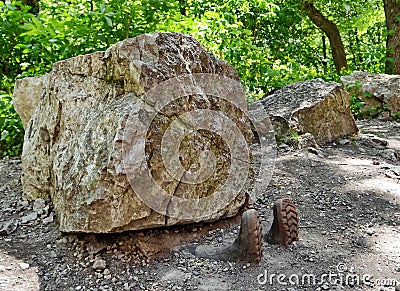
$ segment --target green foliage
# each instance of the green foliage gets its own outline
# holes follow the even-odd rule
[[[382,0],[354,1],[340,1],[322,0],[315,4],[327,18],[335,22],[341,34],[342,40],[344,43],[347,55],[347,59],[350,71],[357,70],[366,70],[371,73],[379,73],[384,71],[384,67],[386,55],[385,42],[386,38],[385,17]]]
[[[360,99],[359,96],[359,92],[362,85],[358,82],[356,83],[350,84],[345,87],[346,91],[349,92],[350,96],[350,108],[355,118],[360,119],[362,119],[363,114],[362,111],[365,105],[365,102]]]
[[[15,111],[12,105],[11,100],[11,96],[7,94],[0,94],[0,157],[9,156],[13,156],[21,154],[24,133],[21,121],[18,115]]]
[[[295,146],[298,142],[300,138],[299,132],[296,132],[298,131],[292,129],[291,131],[290,129],[289,136],[289,144],[295,144]]]
[[[387,105],[379,106],[374,106],[366,107],[366,103],[362,100],[368,98],[373,98],[373,96],[370,92],[366,91],[360,93],[361,84],[358,82],[354,84],[350,84],[345,88],[350,94],[350,107],[351,111],[356,119],[364,119],[368,118],[371,119],[376,117],[385,111],[389,111]]]
[[[147,32],[160,31],[179,31],[191,34],[210,50],[233,65],[238,71],[245,87],[249,94],[249,101],[253,101],[273,89],[281,87],[289,83],[319,77],[329,80],[339,80],[330,57],[329,45],[324,49],[322,32],[301,13],[301,1],[229,0],[225,1],[195,0],[178,1],[144,0],[125,1],[121,0],[108,0],[86,1],[76,0],[56,2],[47,0],[40,0],[40,12],[37,16],[28,13],[29,7],[23,6],[20,1],[12,1],[13,5],[6,5],[0,1],[0,14],[5,25],[0,28],[4,37],[0,41],[3,58],[0,62],[7,69],[2,71],[12,80],[21,77],[41,74],[49,70],[55,61],[81,54],[101,50],[120,40]],[[385,60],[385,37],[383,8],[380,0],[370,0],[362,3],[351,1],[325,1],[317,3],[322,12],[337,22],[348,50],[350,70],[359,69],[367,69],[371,72],[382,71]],[[181,12],[182,7],[185,11],[185,16]]]
[[[397,112],[393,114],[392,115],[392,120],[395,121],[399,121],[400,119],[400,111]]]
[[[365,102],[358,98],[356,94],[352,94],[351,96],[350,103],[351,112],[353,113],[354,117],[358,119],[362,119],[363,116],[362,109],[365,105]]]
[[[282,1],[272,0],[133,0],[79,0],[59,1],[41,0],[39,13],[35,14],[30,13],[30,7],[24,6],[21,1],[12,1],[12,5],[0,1],[1,34],[0,43],[0,90],[11,95],[15,79],[43,74],[51,69],[53,63],[59,60],[100,50],[104,50],[111,45],[126,38],[156,31],[177,31],[190,34],[209,50],[235,67],[240,76],[250,102],[255,101],[274,89],[280,88],[289,83],[320,77],[326,80],[340,81],[340,77],[335,70],[328,41],[324,35],[303,13],[301,7],[303,1],[293,0]],[[357,1],[321,0],[314,4],[327,17],[336,23],[341,33],[346,50],[350,70],[341,74],[346,74],[354,70],[367,70],[371,72],[383,72],[386,59],[385,42],[387,34],[382,0]],[[363,103],[356,96],[352,96],[352,111],[357,115],[362,111]],[[15,122],[14,112],[4,105],[0,109],[0,114]],[[21,141],[19,131],[9,131],[10,140]],[[5,151],[17,153],[10,147]]]
[[[363,115],[364,113],[363,118],[365,118],[372,119],[380,115],[385,109],[381,106],[375,106],[371,107],[367,108],[369,109],[364,110]]]
[[[0,33],[2,37],[0,39],[0,90],[7,91],[9,94],[12,81],[21,71],[21,66],[24,66],[24,62],[23,51],[15,47],[22,42],[21,34],[24,31],[21,24],[28,20],[30,16],[26,9],[18,9],[14,6],[9,4],[5,5],[4,2],[0,2],[0,17],[2,24],[0,27]]]

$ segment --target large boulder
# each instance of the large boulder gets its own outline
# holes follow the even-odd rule
[[[35,101],[41,93],[40,101],[27,125],[22,157],[23,167],[22,179],[24,194],[31,199],[50,196],[53,202],[61,231],[106,233],[215,220],[236,215],[247,201],[247,188],[252,178],[248,160],[234,156],[238,153],[246,153],[245,157],[249,158],[246,148],[253,138],[247,115],[246,101],[237,73],[232,66],[209,53],[192,37],[177,33],[155,33],[143,35],[117,43],[104,52],[97,52],[57,62],[45,80],[43,92],[36,90],[31,92]],[[38,79],[31,78],[24,82],[40,83]],[[233,173],[241,177],[241,181],[232,180]],[[170,149],[170,156],[164,151]],[[31,109],[26,115],[32,114]]]
[[[395,116],[400,110],[400,75],[374,74],[362,71],[355,71],[350,75],[340,77],[345,87],[351,85],[349,89],[350,93],[356,93],[358,98],[365,102],[365,107],[361,110],[382,109],[386,106],[391,116]]]
[[[255,110],[259,107],[263,108],[268,112],[278,140],[284,140],[294,138],[298,138],[300,135],[308,133],[314,136],[316,142],[321,145],[334,141],[340,137],[357,133],[358,129],[350,109],[350,99],[349,94],[345,91],[341,85],[335,82],[326,82],[321,79],[315,79],[309,81],[293,83],[282,88],[258,101],[251,104],[250,110]]]

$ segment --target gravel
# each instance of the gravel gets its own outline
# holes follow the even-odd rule
[[[260,195],[254,205],[264,222],[271,220],[272,206],[276,199],[288,196],[297,204],[301,220],[300,240],[286,248],[265,244],[263,259],[259,265],[212,261],[198,258],[179,252],[175,246],[185,243],[217,245],[227,244],[238,235],[240,217],[211,224],[202,224],[109,235],[65,234],[58,231],[51,201],[44,199],[28,202],[23,199],[20,181],[21,163],[19,158],[0,160],[0,290],[13,290],[17,283],[30,287],[22,290],[347,290],[370,290],[380,287],[384,290],[394,290],[395,281],[400,279],[400,123],[375,121],[360,121],[361,136],[342,139],[323,148],[295,150],[284,144],[279,147],[274,173],[269,187]],[[337,276],[327,280],[329,274]]]

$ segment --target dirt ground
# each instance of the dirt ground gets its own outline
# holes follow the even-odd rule
[[[292,290],[400,290],[400,123],[376,121],[357,122],[362,134],[354,138],[344,139],[319,149],[294,150],[289,147],[281,146],[278,152],[274,174],[269,187],[261,194],[255,206],[264,221],[271,219],[273,202],[278,198],[289,197],[295,201],[301,217],[300,241],[286,248],[265,244],[263,260],[257,265],[214,261],[192,257],[174,248],[186,241],[199,244],[220,245],[229,243],[238,234],[240,217],[208,225],[196,225],[113,235],[67,235],[59,232],[50,202],[46,200],[29,203],[23,200],[20,181],[21,163],[18,158],[0,160],[0,204],[1,208],[0,229],[0,290]]]

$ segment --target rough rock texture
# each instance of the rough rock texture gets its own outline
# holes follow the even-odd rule
[[[298,136],[298,134],[311,133],[314,137],[319,146],[333,141],[340,137],[357,133],[358,129],[350,109],[350,101],[349,94],[345,92],[340,84],[333,82],[326,82],[321,79],[316,79],[308,81],[295,83],[288,85],[256,102],[251,104],[250,110],[254,110],[261,105],[268,111],[276,134],[278,139],[290,139],[291,135]]]
[[[362,87],[358,88],[354,87],[352,89],[355,93],[359,93],[358,96],[367,105],[363,106],[367,109],[374,107],[382,108],[386,104],[391,116],[400,111],[400,75],[375,74],[371,74],[367,72],[355,71],[351,75],[340,77],[345,87],[346,86],[359,83]]]
[[[27,124],[39,102],[41,96],[44,88],[44,85],[47,81],[48,74],[42,76],[36,77],[29,77],[22,79],[17,79],[15,85],[13,95],[13,104],[16,111],[19,115],[23,125],[26,129]]]
[[[30,199],[51,196],[62,232],[87,232],[106,233],[212,220],[235,215],[245,203],[247,196],[244,189],[231,184],[232,199],[219,201],[223,207],[209,214],[206,209],[217,205],[203,204],[193,205],[193,212],[206,213],[203,217],[179,218],[179,203],[171,203],[171,197],[194,199],[211,196],[216,189],[227,181],[231,162],[228,143],[220,136],[205,130],[194,130],[177,116],[196,109],[222,111],[234,121],[247,144],[251,142],[252,135],[246,114],[246,101],[244,97],[231,103],[217,97],[205,95],[200,81],[191,74],[198,73],[210,73],[229,78],[239,81],[239,77],[233,67],[210,54],[192,37],[176,33],[157,33],[143,35],[117,43],[105,51],[76,57],[55,63],[44,84],[45,88],[39,104],[27,126],[22,158],[23,164],[22,184],[25,195]],[[164,162],[161,143],[167,129],[173,122],[186,129],[187,133],[179,146],[177,163],[181,163],[186,175],[202,166],[202,152],[213,152],[215,171],[201,183],[193,184],[180,181],[167,170]],[[163,103],[162,95],[172,95],[177,91],[185,92],[185,88],[175,87],[159,92],[149,97],[147,93],[161,83],[176,77],[184,79],[183,75],[196,84],[199,91],[179,98],[168,104]],[[171,195],[166,197],[157,192],[157,188],[149,188],[148,182],[141,178],[147,166],[158,187]],[[155,201],[162,210],[157,212],[143,203],[143,191]],[[153,117],[145,137],[138,134],[148,115]],[[223,92],[236,95],[235,89],[226,84]],[[36,83],[35,78],[26,81]],[[139,151],[142,144],[145,151]],[[30,117],[28,109],[25,116]],[[142,196],[138,197],[137,188]]]

